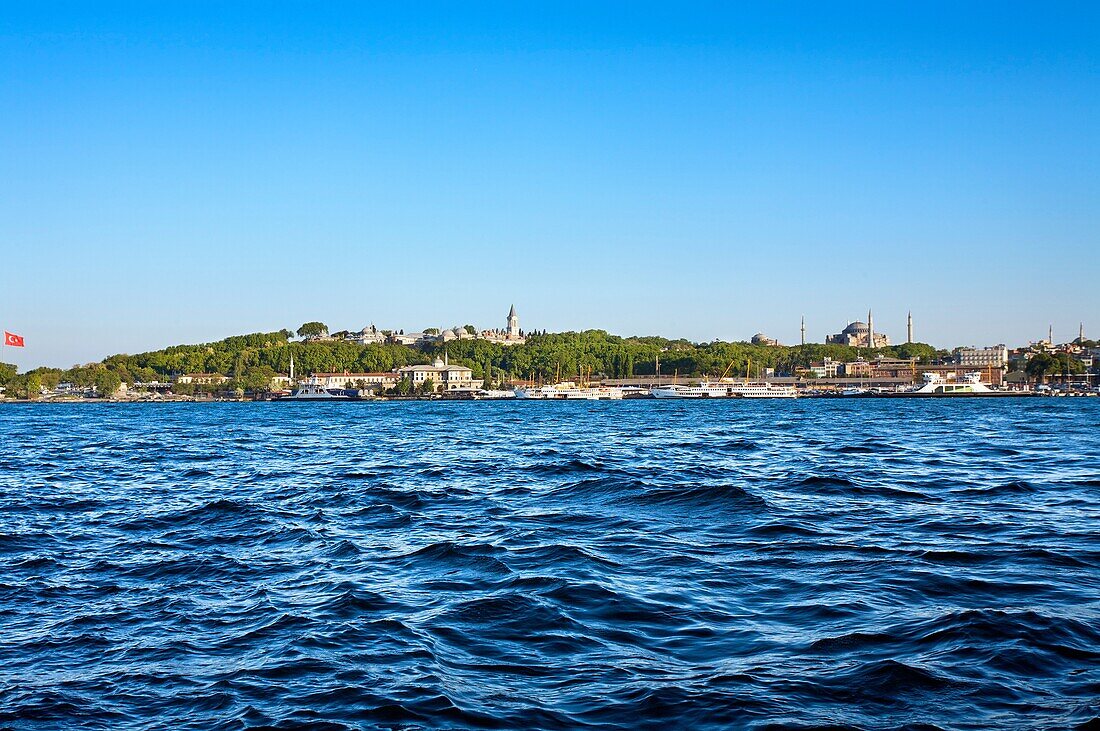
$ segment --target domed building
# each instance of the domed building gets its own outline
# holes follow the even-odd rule
[[[772,339],[761,333],[757,333],[752,336],[751,341],[752,345],[773,346],[778,346],[779,344],[778,339]]]
[[[874,332],[872,315],[869,310],[868,317],[868,322],[856,321],[850,322],[839,334],[829,335],[826,339],[826,344],[834,344],[855,347],[865,347],[879,348],[890,346],[890,338],[884,334]]]

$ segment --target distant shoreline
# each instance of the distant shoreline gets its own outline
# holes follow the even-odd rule
[[[277,399],[128,399],[0,399],[0,405],[24,406],[37,405],[94,405],[98,404],[123,405],[218,404],[273,404],[294,403],[310,405],[322,404],[368,404],[421,402],[428,403],[482,403],[487,402],[526,403],[563,402],[592,404],[594,400],[571,399],[462,399],[406,397],[400,398],[365,399],[336,399],[329,401],[281,401]],[[690,398],[663,400],[671,403],[789,401],[849,401],[946,400],[973,400],[1097,398],[1100,394],[1090,393],[1071,394],[1026,392],[998,392],[990,394],[889,394],[844,396],[840,395],[825,395],[801,396],[795,399],[746,398]],[[614,401],[631,402],[639,401],[650,402],[662,400],[650,398],[627,398]]]

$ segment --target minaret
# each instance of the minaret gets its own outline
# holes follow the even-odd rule
[[[509,338],[519,338],[520,332],[519,330],[518,319],[515,308],[513,303],[510,309],[507,319],[507,334]]]
[[[867,347],[874,348],[874,338],[873,317],[871,309],[869,309],[868,314],[868,340]]]
[[[1053,345],[1053,333],[1052,324],[1051,324],[1048,329],[1048,343],[1052,345]]]
[[[908,314],[907,321],[907,343],[913,343],[913,322],[911,309]]]
[[[801,344],[803,347],[806,343],[806,336],[805,319],[804,314],[801,319]]]
[[[1083,343],[1085,339],[1084,335],[1083,322],[1081,322],[1079,326],[1079,334],[1078,343]]]

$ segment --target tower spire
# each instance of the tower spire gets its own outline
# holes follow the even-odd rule
[[[1084,335],[1083,320],[1079,325],[1079,337],[1078,339],[1079,343],[1083,343],[1085,339]]]
[[[506,332],[509,339],[518,339],[520,335],[517,313],[513,304],[510,308],[507,318]]]
[[[907,343],[913,343],[913,322],[911,310],[909,310],[907,318]]]
[[[871,310],[869,307],[868,316],[868,340],[867,347],[874,349],[874,338],[873,315]]]
[[[806,332],[805,321],[805,317],[806,316],[802,315],[801,320],[801,345],[806,345],[806,340],[805,336]]]
[[[1048,343],[1052,345],[1053,345],[1053,328],[1051,323],[1048,328]]]

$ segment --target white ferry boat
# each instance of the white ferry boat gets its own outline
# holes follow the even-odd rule
[[[925,373],[923,377],[924,384],[920,387],[908,393],[915,395],[932,395],[937,396],[960,395],[976,395],[987,394],[994,395],[1000,393],[991,389],[981,381],[981,372],[971,372],[964,375],[961,381],[947,381],[942,375],[935,373]]]
[[[352,401],[352,397],[342,393],[334,393],[322,387],[320,384],[307,382],[297,386],[290,395],[281,397],[277,401]]]
[[[474,392],[472,398],[475,400],[488,400],[513,399],[517,397],[514,390],[505,390],[484,389]]]
[[[574,382],[567,381],[560,383],[542,386],[518,387],[514,389],[515,397],[519,399],[546,400],[620,400],[624,397],[622,389],[614,387],[579,386]]]
[[[723,379],[718,381],[705,381],[695,386],[683,385],[672,385],[655,387],[650,391],[655,398],[797,398],[797,390],[791,386],[782,386],[764,382],[752,382]]]

